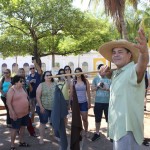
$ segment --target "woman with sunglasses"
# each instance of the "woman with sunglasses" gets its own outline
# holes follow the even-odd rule
[[[3,102],[6,109],[7,114],[7,118],[6,121],[7,127],[11,127],[11,119],[10,119],[8,107],[6,103],[6,95],[8,91],[8,90],[11,85],[12,78],[11,77],[11,73],[10,69],[6,69],[3,74],[3,77],[0,83],[0,89],[1,95],[1,99]]]
[[[64,97],[65,98],[68,110],[70,109],[70,105],[69,101],[70,95],[70,85],[71,81],[69,77],[69,80],[66,76],[65,78],[65,75],[61,77],[58,77],[58,81],[57,84],[58,86],[61,90]],[[66,74],[66,71],[65,70],[61,68],[60,70],[59,68],[58,75]],[[67,124],[67,119],[66,122]]]
[[[39,116],[40,122],[39,132],[40,134],[40,139],[39,144],[44,144],[44,138],[45,126],[48,121],[48,118],[50,122],[51,112],[53,107],[54,95],[56,84],[54,81],[54,79],[50,77],[52,76],[51,71],[47,71],[45,72],[44,73],[42,77],[42,83],[40,83],[36,91],[36,96],[37,102],[36,111]]]
[[[10,115],[12,128],[11,129],[11,146],[10,150],[15,150],[15,140],[18,129],[19,131],[19,139],[20,141],[19,146],[22,147],[29,147],[29,145],[28,144],[24,142],[24,136],[25,126],[29,125],[28,124],[29,104],[28,100],[28,96],[24,89],[23,90],[23,85],[24,81],[23,77],[19,76],[20,75],[15,75],[13,78],[13,86],[11,87],[10,88],[7,95],[7,104],[9,109],[9,113]]]
[[[26,80],[25,76],[25,72],[24,68],[19,68],[18,71],[18,75],[22,77],[24,79],[23,88],[28,95],[29,98],[29,94],[32,90],[32,87],[29,81],[27,80]],[[32,116],[31,111],[28,119],[29,123],[27,127],[28,133],[29,131],[30,136],[37,137],[36,133],[35,132],[34,128],[32,124],[31,117]]]
[[[71,74],[72,72],[71,68],[69,67],[71,66],[66,65],[64,68],[65,74]],[[66,76],[67,81],[69,85],[71,84],[73,77],[71,76]]]
[[[73,86],[75,86],[75,88],[77,95],[80,111],[81,117],[82,119],[85,132],[85,135],[87,138],[88,134],[87,136],[88,126],[88,108],[89,110],[91,106],[91,102],[90,87],[89,82],[82,73],[81,75],[77,75],[76,74],[75,79],[72,83],[71,90],[70,98],[72,99],[73,95]],[[75,71],[75,73],[79,73],[83,71],[82,70],[81,68],[76,68]]]

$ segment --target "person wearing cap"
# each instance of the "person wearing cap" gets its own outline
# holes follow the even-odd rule
[[[141,145],[143,141],[143,135],[144,127],[143,123],[144,113],[144,102],[145,90],[144,75],[147,65],[149,61],[149,57],[147,45],[147,41],[143,29],[139,29],[138,34],[139,36],[135,39],[137,40],[137,44],[132,43],[125,40],[112,41],[104,44],[99,49],[100,54],[105,57],[108,61],[113,62],[117,67],[117,69],[113,71],[107,66],[101,66],[101,70],[106,76],[111,78],[110,94],[109,109],[108,117],[109,131],[109,136],[113,141],[113,150],[139,150]]]
[[[109,79],[100,72],[102,71],[100,71],[97,76],[93,79],[92,84],[91,90],[94,91],[96,91],[95,102],[94,109],[95,121],[96,133],[95,131],[94,135],[91,140],[94,141],[98,140],[100,137],[100,131],[99,133],[101,122],[103,111],[105,116],[106,122],[108,122],[108,112],[109,100],[110,94],[109,90],[110,84],[111,83],[110,79]],[[99,64],[97,68],[99,71],[100,69],[103,65],[104,64]]]
[[[29,81],[32,87],[32,90],[29,94],[30,109],[31,119],[33,124],[34,122],[35,107],[36,103],[36,90],[38,86],[41,82],[42,71],[40,67],[37,63],[35,59],[31,61],[34,63],[31,65],[30,66],[30,72],[31,72],[27,78],[27,81]]]

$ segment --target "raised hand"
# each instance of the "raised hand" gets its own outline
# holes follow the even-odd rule
[[[136,46],[135,47],[139,49],[139,53],[143,53],[141,54],[145,53],[148,53],[147,40],[143,29],[141,27],[138,31],[139,36],[134,39],[136,39],[138,43],[134,45]]]

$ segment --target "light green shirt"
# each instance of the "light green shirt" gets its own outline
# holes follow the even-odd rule
[[[56,84],[55,82],[52,82],[50,87],[47,86],[45,82],[41,83],[42,85],[42,89],[41,102],[44,108],[48,110],[52,110],[53,109],[54,95]]]
[[[58,86],[62,92],[63,95],[65,100],[69,100],[69,89],[68,85],[66,81],[62,81],[61,83],[61,81],[57,83]]]
[[[110,89],[110,93],[109,112],[109,137],[115,141],[119,140],[119,139],[127,134],[127,131],[132,131],[133,134],[135,139],[138,144],[142,144],[143,138],[143,134],[144,126],[143,128],[144,108],[144,97],[145,91],[144,78],[141,83],[137,84],[137,76],[135,68],[136,65],[132,62],[122,68],[118,70],[113,72],[112,79],[112,81]]]

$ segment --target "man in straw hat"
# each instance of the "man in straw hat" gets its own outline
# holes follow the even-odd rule
[[[109,115],[108,119],[109,125],[109,136],[113,141],[113,150],[139,150],[141,145],[143,141],[143,133],[144,101],[144,96],[145,90],[144,79],[144,75],[149,59],[148,49],[147,46],[147,41],[143,29],[139,29],[138,34],[140,36],[136,38],[138,44],[131,43],[125,40],[112,41],[104,44],[99,48],[99,52],[108,60],[114,63],[117,67],[116,71],[111,71],[108,66],[102,66],[101,69],[104,74],[110,77],[112,81],[110,89]]]

